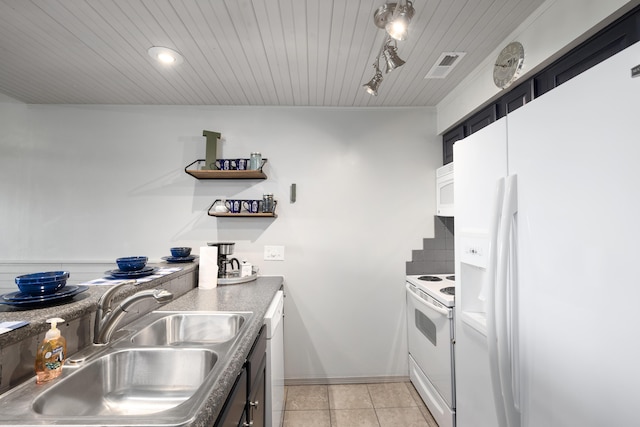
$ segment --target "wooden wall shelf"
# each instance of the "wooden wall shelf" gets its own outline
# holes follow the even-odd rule
[[[219,217],[234,218],[251,218],[249,217],[258,218],[277,218],[275,211],[277,207],[277,201],[274,201],[274,211],[269,213],[257,212],[259,213],[253,213],[242,211],[237,213],[225,212],[216,212],[212,211],[213,207],[222,200],[218,199],[212,203],[207,212],[209,216]]]
[[[277,215],[274,213],[248,213],[244,212],[238,213],[224,213],[208,212],[208,216],[223,217],[230,217],[237,218],[244,217],[242,218],[254,217],[277,218]]]
[[[206,159],[198,159],[185,167],[185,172],[190,175],[198,179],[265,179],[267,178],[266,174],[262,171],[262,168],[258,170],[204,170],[197,167],[201,164],[204,165]],[[267,160],[268,159],[263,159],[263,165]]]

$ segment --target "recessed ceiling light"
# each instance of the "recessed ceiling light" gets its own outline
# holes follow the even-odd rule
[[[161,63],[165,65],[177,65],[183,62],[183,58],[181,54],[169,48],[163,47],[157,47],[155,46],[148,49],[148,53],[152,58]]]

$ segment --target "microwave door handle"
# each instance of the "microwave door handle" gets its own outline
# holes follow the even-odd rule
[[[407,283],[406,287],[409,292],[414,299],[419,302],[431,309],[449,318],[451,317],[451,311],[447,309],[437,306],[425,299],[420,297],[415,290],[411,288],[411,286]]]

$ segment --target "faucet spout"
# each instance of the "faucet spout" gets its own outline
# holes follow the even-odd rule
[[[119,322],[133,305],[145,299],[151,298],[155,299],[157,303],[164,303],[173,299],[173,294],[168,291],[160,289],[154,289],[144,290],[130,296],[122,301],[116,308],[112,309],[111,304],[112,299],[115,292],[118,288],[128,284],[135,283],[135,281],[128,281],[115,286],[107,291],[100,300],[98,310],[96,314],[94,333],[94,344],[106,344],[110,341],[111,336]]]

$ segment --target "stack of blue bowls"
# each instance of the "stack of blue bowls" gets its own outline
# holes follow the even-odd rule
[[[15,282],[22,293],[36,297],[49,295],[59,291],[66,285],[67,280],[69,277],[69,272],[65,271],[52,271],[48,272],[42,272],[22,275],[15,278]]]

